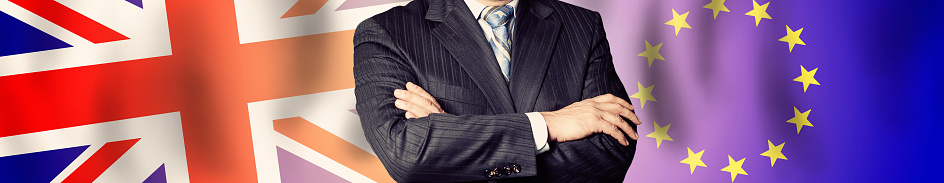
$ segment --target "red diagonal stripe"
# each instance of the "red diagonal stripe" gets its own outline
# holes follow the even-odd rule
[[[67,178],[63,180],[63,183],[85,183],[92,182],[96,179],[135,144],[141,139],[139,138],[135,139],[132,139],[107,143],[96,152],[86,161],[81,165],[71,174]]]
[[[10,1],[39,16],[76,34],[94,43],[99,43],[115,41],[129,39],[129,38],[91,19],[53,0],[10,0]]]
[[[190,181],[196,183],[257,183],[247,103],[336,90],[354,87],[353,66],[353,30],[244,44],[239,43],[234,0],[195,1],[191,0],[166,0],[168,29],[174,55],[0,77],[0,137],[57,129],[179,111],[183,130]]]

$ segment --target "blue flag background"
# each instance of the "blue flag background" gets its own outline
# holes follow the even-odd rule
[[[647,100],[644,107],[640,98],[631,98],[644,124],[638,129],[641,136],[635,160],[626,178],[629,182],[922,182],[938,180],[944,161],[935,154],[942,152],[941,140],[944,105],[944,63],[941,30],[943,2],[937,1],[831,1],[809,0],[783,1],[757,1],[758,6],[768,3],[766,11],[773,19],[761,19],[756,26],[754,17],[745,14],[756,9],[751,1],[729,0],[723,3],[730,12],[722,11],[713,19],[713,10],[706,7],[711,1],[568,1],[581,6],[601,11],[618,71],[630,95],[652,87],[650,94],[658,101]],[[799,37],[806,45],[796,44],[791,52],[787,42],[778,41],[787,35],[786,26],[795,31],[803,29]],[[802,75],[801,66],[807,71],[818,69],[814,77],[821,85],[811,84],[804,92],[803,83],[793,80]],[[692,171],[682,160],[689,158],[688,148],[695,153],[704,150],[701,160],[706,166],[698,166]],[[646,41],[654,47],[661,43],[660,55],[664,60],[656,59],[648,66]],[[772,164],[770,157],[761,154],[769,151],[768,140],[786,157]],[[677,35],[672,24],[674,10],[692,28],[681,28]],[[721,170],[730,166],[728,155],[746,172],[733,178],[730,172]],[[799,127],[786,121],[805,114],[812,126]]]

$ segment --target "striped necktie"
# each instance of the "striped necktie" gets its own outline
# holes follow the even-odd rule
[[[508,80],[510,72],[510,49],[511,44],[509,39],[508,26],[507,26],[514,14],[514,10],[512,6],[506,5],[499,7],[498,6],[492,7],[488,7],[486,11],[484,20],[491,26],[493,36],[489,41],[491,45],[505,79]]]

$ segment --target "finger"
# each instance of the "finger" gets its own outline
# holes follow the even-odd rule
[[[605,94],[592,98],[593,100],[597,102],[609,102],[616,103],[630,110],[634,110],[634,107],[628,102],[623,99],[611,94]]]
[[[429,104],[429,110],[434,113],[440,112],[441,114],[442,110],[441,107],[435,99],[427,93],[421,89],[418,89],[419,92],[424,92],[422,93],[418,93],[411,90],[406,90],[413,95],[413,97],[425,99]]]
[[[631,112],[627,115],[622,115],[631,121],[635,124],[637,125],[641,125],[642,122],[641,121],[635,114],[636,113]]]
[[[615,126],[611,125],[608,123],[599,123],[601,128],[602,132],[611,136],[618,140],[619,143],[625,146],[629,145],[628,141],[623,133]]]
[[[599,103],[595,106],[599,109],[612,113],[620,115],[625,117],[634,123],[634,124],[639,125],[641,124],[641,120],[630,110],[626,108],[621,105],[614,103]]]
[[[397,99],[394,104],[395,104],[395,107],[402,110],[409,112],[410,108],[407,107],[410,105],[403,103],[405,104],[401,104],[402,100],[401,99]]]
[[[423,117],[427,116],[430,112],[427,110],[421,107],[409,102],[399,99],[395,101],[395,106],[398,108],[406,110],[408,112],[412,113],[417,117]]]
[[[397,98],[413,104],[417,106],[421,107],[431,112],[441,112],[441,110],[436,103],[425,98],[415,93],[411,92],[407,90],[401,90],[397,89],[394,94]]]
[[[620,108],[618,112],[619,115],[625,117],[625,118],[630,120],[633,124],[640,125],[642,123],[638,116],[632,111],[628,109],[624,108]]]
[[[416,115],[408,111],[405,113],[405,116],[407,119],[416,118]]]
[[[422,108],[426,111],[435,112],[439,112],[442,110],[437,106],[433,104],[435,103],[427,99],[407,90],[395,90],[395,97],[406,102],[410,103],[415,106]]]
[[[630,138],[634,140],[638,140],[639,136],[637,132],[631,128],[628,128],[628,131],[623,131],[627,134],[629,134]]]
[[[635,133],[631,126],[626,122],[618,115],[613,113],[605,112],[604,113],[600,115],[602,119],[614,126],[617,127],[627,134],[629,134],[631,138],[635,140],[638,138],[638,134],[635,134]]]
[[[436,101],[434,97],[432,96],[422,88],[415,84],[411,82],[408,82],[406,85],[407,90],[414,93],[418,94],[418,95],[427,99],[431,101]]]

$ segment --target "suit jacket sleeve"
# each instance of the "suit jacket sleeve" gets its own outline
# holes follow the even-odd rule
[[[423,118],[405,119],[403,110],[398,109],[393,105],[396,99],[393,95],[394,89],[404,89],[406,81],[422,85],[411,64],[384,28],[372,19],[367,19],[357,27],[354,39],[354,71],[357,108],[367,140],[392,178],[400,182],[412,182],[471,181],[533,176],[537,173],[534,142],[529,121],[525,114],[471,115],[432,114]],[[486,169],[520,166],[520,173],[491,178],[485,177]]]
[[[539,155],[539,171],[542,178],[550,182],[622,182],[631,163],[635,152],[636,142],[631,140],[629,146],[623,146],[614,138],[605,134],[597,133],[580,140],[566,142],[554,144],[550,152]],[[594,33],[591,39],[594,45],[589,58],[589,62],[584,83],[582,99],[586,99],[605,94],[612,94],[627,101],[630,101],[626,92],[615,70],[600,15],[594,12],[595,16],[591,29]],[[630,123],[635,131],[636,125]]]

